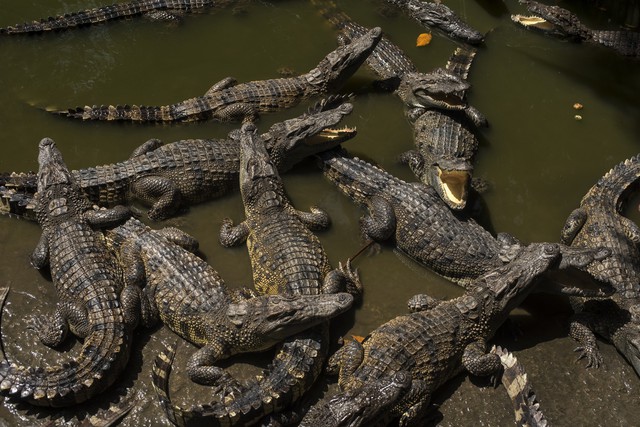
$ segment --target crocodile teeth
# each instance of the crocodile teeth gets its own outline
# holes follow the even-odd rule
[[[554,26],[543,18],[534,15],[530,16],[516,15],[512,15],[511,19],[516,22],[526,27],[533,27],[538,28],[544,30],[553,30]]]

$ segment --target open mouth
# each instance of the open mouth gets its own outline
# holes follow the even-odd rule
[[[516,15],[512,15],[511,18],[514,22],[518,23],[526,27],[530,27],[549,31],[554,29],[554,25],[549,22],[543,18],[534,15],[530,16]]]
[[[470,176],[467,171],[453,170],[445,170],[438,168],[438,178],[441,184],[441,187],[446,198],[456,207],[463,208],[466,203],[467,190],[467,186]]]
[[[342,128],[326,128],[322,130],[311,138],[309,140],[310,145],[316,144],[320,144],[324,143],[328,141],[336,142],[340,142],[345,141],[354,137],[357,133],[356,127],[348,127],[346,126]]]
[[[453,94],[443,93],[438,93],[434,94],[430,94],[429,97],[437,104],[443,104],[450,107],[455,107],[456,109],[460,109],[465,108],[466,104],[460,97]]]

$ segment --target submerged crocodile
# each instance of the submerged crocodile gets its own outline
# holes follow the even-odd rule
[[[192,355],[187,365],[187,373],[192,380],[201,384],[215,384],[225,371],[213,365],[216,361],[240,353],[266,350],[289,336],[326,321],[348,309],[354,297],[347,293],[290,296],[280,295],[254,296],[249,289],[228,289],[219,275],[212,267],[193,253],[197,248],[197,240],[176,228],[169,227],[158,230],[151,229],[133,217],[124,224],[106,233],[107,244],[118,254],[118,259],[123,267],[126,284],[141,290],[139,296],[143,324],[148,328],[161,319],[164,324],[177,334],[201,348]]]
[[[131,300],[137,290],[124,286],[115,257],[110,255],[101,232],[93,228],[110,226],[129,217],[130,211],[121,206],[108,210],[94,210],[68,170],[53,140],[45,137],[39,144],[38,190],[35,201],[37,217],[42,229],[42,236],[30,260],[35,268],[43,268],[48,264],[59,301],[52,317],[34,319],[33,325],[44,345],[55,346],[61,344],[69,331],[85,340],[78,356],[60,365],[46,368],[21,366],[5,359],[0,362],[0,394],[41,406],[66,406],[82,402],[98,394],[114,382],[128,361],[133,329],[138,319]]]
[[[452,10],[447,6],[439,1],[407,0],[386,0],[387,2],[399,7],[406,11],[411,17],[427,27],[434,27],[441,31],[449,37],[471,44],[478,44],[482,42],[484,37],[480,32],[474,29],[467,24]]]
[[[350,263],[333,271],[319,240],[308,228],[318,229],[328,226],[327,214],[317,208],[312,208],[310,213],[295,210],[287,199],[279,176],[252,124],[244,124],[240,140],[241,148],[240,186],[247,219],[234,227],[230,219],[225,219],[220,234],[221,243],[225,246],[238,245],[246,240],[253,269],[254,285],[261,294],[312,295],[335,292],[346,288],[352,294],[360,294],[360,285],[356,271],[351,270]],[[217,425],[251,425],[269,414],[280,411],[300,398],[318,377],[328,352],[328,324],[324,323],[287,339],[279,349],[272,364],[263,378],[245,387],[226,377],[220,386],[241,391],[221,401],[184,409],[167,402],[165,408],[170,419],[179,425],[208,421]],[[154,374],[160,377],[168,377],[167,368],[162,368]],[[164,395],[169,395],[165,388]]]
[[[601,246],[611,249],[611,256],[607,259],[589,265],[588,272],[597,279],[612,286],[617,292],[608,299],[572,301],[578,312],[573,319],[570,328],[570,334],[579,344],[580,357],[586,357],[588,366],[599,366],[602,361],[593,332],[613,343],[617,349],[629,362],[640,376],[640,265],[639,261],[640,228],[632,221],[621,214],[627,197],[640,181],[640,154],[618,164],[601,178],[587,193],[582,199],[579,207],[570,214],[561,233],[562,242],[578,248],[589,248]]]
[[[109,21],[143,15],[155,19],[170,19],[195,10],[209,7],[222,2],[211,0],[134,0],[134,1],[78,11],[6,27],[0,29],[0,34],[8,34],[6,35],[37,33],[66,30],[77,27],[86,26]]]
[[[56,112],[67,117],[90,120],[153,122],[185,122],[209,119],[221,121],[232,120],[253,120],[260,113],[277,111],[295,106],[303,99],[338,90],[345,82],[364,62],[381,38],[381,29],[376,27],[348,45],[341,46],[327,55],[315,68],[300,76],[241,83],[230,77],[225,78],[211,87],[204,96],[197,97],[166,106],[88,106]]]
[[[414,126],[414,140],[417,149],[403,154],[400,159],[408,165],[421,181],[434,187],[442,199],[453,209],[461,209],[465,207],[473,169],[473,160],[479,143],[472,132],[473,126],[486,126],[486,119],[478,111],[464,101],[466,91],[469,87],[467,76],[476,51],[469,48],[458,48],[448,62],[445,70],[437,69],[430,73],[420,73],[401,48],[383,36],[381,40],[365,62],[384,83],[385,87],[392,88],[408,108],[407,115]],[[369,31],[354,21],[330,0],[312,0],[326,19],[341,32],[340,41],[345,44]]]
[[[401,160],[408,165],[419,180],[426,184],[431,185],[450,208],[458,210],[465,208],[472,177],[475,156],[479,143],[473,132],[475,126],[486,124],[481,120],[471,121],[466,115],[451,109],[421,107],[413,108],[407,115],[414,126],[414,141],[416,149],[401,154]],[[446,69],[466,81],[471,64],[476,53],[475,49],[457,48],[447,64]],[[457,94],[464,100],[466,89]]]
[[[233,131],[228,139],[207,139],[183,140],[164,145],[158,140],[149,140],[134,151],[128,160],[113,164],[72,171],[73,177],[91,201],[101,206],[111,206],[135,200],[152,205],[147,215],[154,220],[166,219],[189,205],[222,196],[237,187],[240,164],[240,145]],[[352,105],[347,103],[333,107],[341,98],[331,98],[320,102],[306,113],[299,117],[274,124],[262,137],[274,164],[282,173],[307,156],[334,147],[355,135],[355,130],[349,128],[333,129],[343,117],[352,111]],[[35,191],[33,184],[35,180],[32,174],[9,174],[0,190],[1,209],[33,220],[31,196]]]
[[[518,306],[535,287],[536,279],[550,268],[583,267],[592,261],[607,256],[607,250],[576,249],[562,250],[558,244],[536,243],[524,248],[512,262],[489,272],[475,280],[469,290],[459,297],[448,301],[440,301],[425,295],[415,295],[409,303],[414,312],[393,319],[374,330],[361,343],[351,340],[330,358],[329,369],[339,371],[338,383],[343,393],[332,397],[332,407],[320,403],[325,413],[310,410],[302,425],[307,426],[319,425],[314,421],[330,416],[335,408],[351,407],[353,411],[363,413],[372,402],[364,401],[358,408],[348,395],[372,382],[403,372],[411,376],[411,386],[382,415],[378,414],[374,421],[379,422],[384,418],[400,418],[400,426],[423,426],[433,392],[464,369],[473,375],[486,376],[499,373],[501,366],[499,355],[486,352],[487,342],[508,316],[511,310]],[[370,425],[368,419],[359,419],[348,426]]]
[[[587,27],[581,22],[577,16],[569,11],[558,6],[550,6],[531,0],[519,0],[525,5],[532,16],[512,15],[513,21],[526,27],[541,31],[546,34],[576,42],[587,42],[606,46],[625,56],[640,57],[640,32],[617,30],[594,30]]]
[[[499,356],[502,367],[501,381],[507,392],[511,400],[514,407],[516,421],[516,425],[520,427],[549,427],[550,424],[540,409],[540,405],[528,379],[524,368],[513,354],[507,350],[499,346],[493,346],[490,352]]]

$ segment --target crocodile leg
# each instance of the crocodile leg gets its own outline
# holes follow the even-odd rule
[[[230,375],[223,369],[214,365],[215,361],[228,357],[224,352],[224,347],[220,343],[210,342],[194,353],[190,358],[187,365],[187,373],[191,380],[202,385],[215,386],[216,392],[220,392],[222,397],[242,391],[242,386]]]
[[[424,175],[425,173],[424,157],[418,151],[414,150],[410,150],[405,152],[400,155],[399,160],[402,164],[408,165],[411,170],[416,176],[420,177]]]
[[[160,139],[150,139],[141,145],[133,151],[129,158],[130,159],[143,155],[157,149],[163,145]]]
[[[119,224],[127,220],[132,214],[130,210],[125,206],[119,205],[109,209],[103,209],[85,212],[85,217],[93,228],[108,228]]]
[[[487,353],[486,348],[486,342],[483,340],[478,340],[473,342],[466,346],[462,358],[462,363],[466,370],[473,375],[480,376],[485,376],[494,375],[500,372],[502,366],[498,355],[493,353]]]
[[[426,381],[420,380],[412,380],[411,389],[397,406],[401,408],[407,408],[402,414],[399,421],[399,426],[404,427],[417,427],[425,425],[424,421],[428,414],[429,413],[431,396],[429,392],[431,388]]]
[[[425,294],[418,294],[410,298],[407,304],[409,311],[413,313],[418,312],[430,310],[434,308],[442,302],[442,301]]]
[[[571,244],[578,233],[581,230],[587,219],[587,214],[585,210],[581,208],[577,208],[569,215],[561,232],[561,242],[567,245]]]
[[[628,218],[621,216],[620,219],[624,232],[627,238],[636,245],[640,244],[640,229],[633,221]]]
[[[45,267],[49,264],[49,257],[48,236],[43,232],[40,238],[38,243],[34,249],[31,255],[30,260],[31,265],[35,268],[39,270]]]
[[[356,298],[362,297],[363,289],[358,273],[358,269],[353,269],[351,265],[351,261],[349,258],[345,264],[339,263],[338,268],[332,270],[325,276],[322,288],[322,293],[336,293],[345,291],[351,294]]]
[[[149,218],[153,220],[162,220],[172,215],[178,208],[181,204],[182,195],[173,180],[169,178],[160,176],[144,176],[132,182],[131,189],[131,193],[136,198],[152,205],[148,213]]]
[[[367,206],[369,213],[361,218],[361,230],[366,237],[378,242],[388,240],[394,233],[396,226],[396,220],[395,213],[392,206],[388,201],[381,197],[373,196],[367,202]]]
[[[226,121],[241,120],[247,122],[255,122],[258,118],[258,112],[256,106],[246,103],[238,102],[220,109],[215,112],[214,117],[220,121]]]
[[[232,77],[226,77],[213,85],[205,94],[205,96],[213,96],[217,94],[215,93],[223,90],[227,89],[236,85],[238,80]]]
[[[163,227],[165,228],[155,231],[171,242],[192,253],[197,252],[199,246],[199,242],[192,236],[175,227]]]
[[[580,352],[578,359],[587,358],[587,368],[591,367],[598,368],[602,363],[603,359],[599,351],[595,335],[592,328],[597,321],[598,317],[588,312],[581,312],[574,315],[570,324],[570,336],[580,344],[574,351]]]
[[[140,256],[140,250],[134,241],[125,241],[120,250],[120,255],[125,285],[120,297],[123,308],[124,320],[126,324],[134,326],[141,320],[143,326],[148,328],[156,324],[160,317],[156,306],[148,295],[143,289],[145,282],[145,268],[144,263]]]
[[[56,347],[62,344],[70,331],[76,336],[82,339],[86,338],[90,333],[90,324],[85,307],[81,304],[74,302],[67,302],[63,303],[58,303],[53,315],[42,315],[31,318],[29,322],[28,329],[34,330],[43,344],[49,347]]]
[[[329,373],[339,373],[338,383],[341,389],[342,389],[347,382],[349,378],[356,370],[360,365],[364,359],[364,348],[361,343],[353,339],[343,343],[345,344],[328,359],[326,371]]]
[[[239,245],[246,241],[250,231],[247,223],[244,221],[234,227],[233,222],[230,218],[225,218],[221,227],[219,237],[220,243],[225,247],[230,247]]]
[[[42,344],[43,344],[49,347],[57,347],[63,343],[69,331],[69,327],[60,307],[57,307],[52,316],[48,316],[44,315],[32,317],[29,321],[27,328],[36,332]]]
[[[310,207],[310,212],[306,212],[295,210],[295,213],[302,222],[311,230],[315,231],[326,230],[330,225],[330,219],[328,214],[322,209],[316,206]]]

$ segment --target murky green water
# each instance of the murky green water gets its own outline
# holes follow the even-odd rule
[[[51,116],[37,107],[114,103],[165,104],[202,94],[214,83],[230,74],[241,81],[275,77],[277,68],[285,66],[302,73],[311,68],[335,45],[334,33],[307,0],[242,2],[242,9],[227,8],[189,16],[178,26],[137,19],[45,36],[0,38],[0,170],[36,170],[37,142],[46,135],[55,139],[72,169],[124,160],[133,149],[152,136],[168,142],[184,138],[222,137],[237,125],[214,123],[162,126],[78,122]],[[602,48],[558,42],[513,26],[507,11],[524,12],[515,0],[506,2],[450,0],[446,3],[479,30],[489,33],[472,69],[470,102],[487,115],[492,127],[482,131],[476,173],[490,182],[492,190],[484,195],[492,228],[510,233],[525,241],[557,240],[565,219],[591,185],[610,167],[640,151],[640,62],[622,58]],[[496,340],[515,352],[527,368],[547,416],[555,426],[592,425],[633,425],[640,416],[638,377],[609,344],[601,343],[606,365],[598,370],[585,370],[582,363],[574,363],[573,342],[566,337],[569,309],[566,301],[536,295],[516,315],[524,334],[517,341],[505,336]],[[3,320],[3,339],[7,353],[25,363],[55,362],[75,353],[70,344],[62,355],[43,347],[25,327],[31,313],[48,313],[56,301],[51,283],[28,265],[28,257],[39,237],[39,227],[30,223],[0,216],[0,283],[12,286]],[[367,291],[361,308],[335,322],[337,334],[364,334],[404,311],[407,298],[421,291],[443,299],[459,295],[462,291],[386,247],[380,255],[356,260]],[[176,336],[164,328],[138,332],[131,365],[113,393],[97,398],[93,404],[62,412],[41,410],[9,404],[0,408],[0,425],[23,426],[45,423],[51,416],[67,423],[98,405],[104,407],[123,390],[135,394],[138,405],[121,425],[142,426],[166,425],[150,385],[151,363],[162,343],[172,342]],[[411,131],[396,97],[366,91],[373,75],[362,69],[345,89],[358,92],[353,113],[345,122],[358,127],[359,136],[347,145],[351,151],[373,158],[392,173],[411,180],[410,172],[395,160],[400,153],[412,147]],[[358,228],[359,210],[327,183],[309,162],[284,177],[289,195],[299,210],[316,203],[331,213],[333,227],[319,235],[334,265],[356,252],[361,244]],[[243,218],[238,194],[192,208],[188,214],[170,221],[197,237],[208,260],[231,285],[250,285],[251,275],[245,248],[224,250],[216,240],[222,217]],[[465,377],[440,394],[442,425],[511,425],[513,415],[504,389],[479,388]],[[337,2],[357,21],[368,26],[380,25],[411,57],[422,71],[444,65],[455,44],[437,35],[428,47],[415,48],[415,38],[424,29],[405,16],[383,17],[378,12],[379,0]],[[44,16],[107,3],[98,1],[0,0],[0,27]],[[180,344],[172,390],[177,402],[188,402],[207,391],[180,380],[191,345]],[[588,24],[612,25],[598,12],[586,11],[578,0],[571,0],[566,6],[584,15]],[[305,110],[304,104],[297,109],[263,117],[258,125],[262,128]],[[249,363],[266,364],[269,357],[240,359],[242,369]],[[583,103],[582,121],[575,121],[573,103]],[[335,389],[332,378],[318,390]]]

